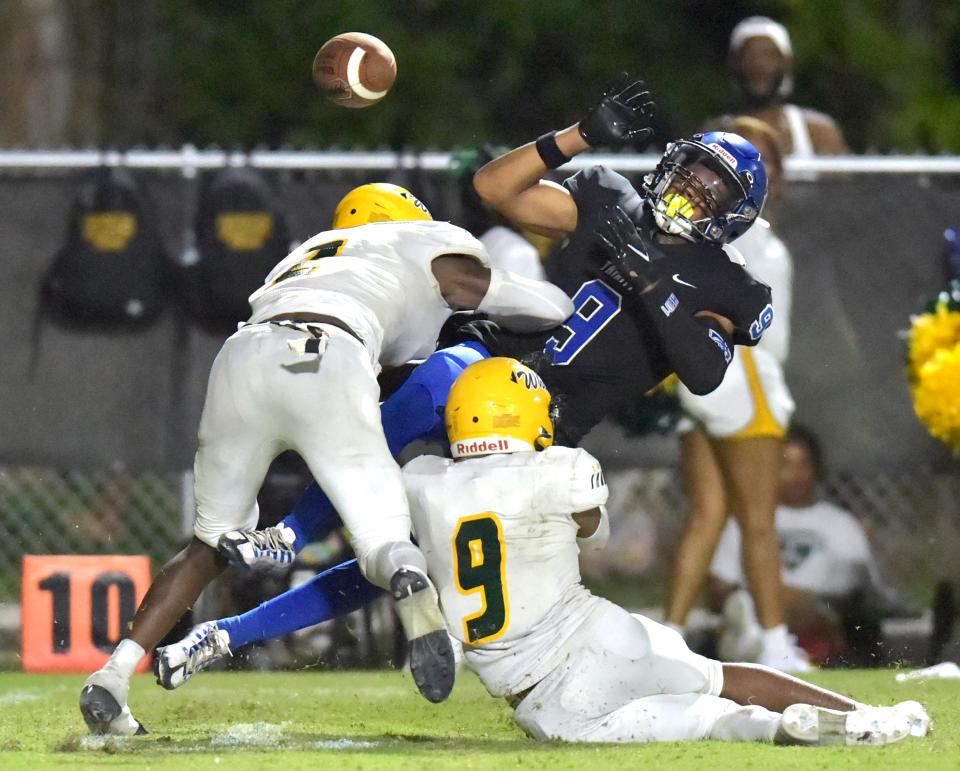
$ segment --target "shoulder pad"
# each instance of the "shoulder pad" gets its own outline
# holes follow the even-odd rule
[[[725,244],[721,247],[727,255],[730,261],[741,266],[746,266],[746,261],[742,254],[737,248],[730,244]]]

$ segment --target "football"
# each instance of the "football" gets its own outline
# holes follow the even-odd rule
[[[385,96],[395,81],[397,69],[394,54],[384,42],[371,35],[358,32],[349,32],[337,35],[326,42],[318,51],[313,61],[313,78],[322,94],[336,104],[350,108],[363,108],[375,104]]]

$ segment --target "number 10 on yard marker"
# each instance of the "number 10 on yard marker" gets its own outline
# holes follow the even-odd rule
[[[145,556],[32,555],[23,557],[21,604],[22,646],[23,670],[31,672],[53,671],[70,672],[89,672],[101,667],[123,635],[150,583],[150,558]],[[149,666],[149,656],[137,668],[144,672]]]

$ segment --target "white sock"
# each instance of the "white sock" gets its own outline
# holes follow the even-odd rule
[[[765,649],[782,649],[788,647],[788,630],[784,623],[779,625],[762,631],[762,644]]]
[[[713,723],[707,738],[725,741],[761,741],[772,742],[780,725],[781,717],[780,713],[773,712],[759,706],[739,706],[739,707],[717,717]]]
[[[123,639],[117,646],[110,658],[107,665],[113,668],[126,678],[130,678],[138,665],[146,654],[143,648],[137,643],[130,639]]]

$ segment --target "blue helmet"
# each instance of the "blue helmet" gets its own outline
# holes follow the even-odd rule
[[[669,144],[656,170],[644,179],[644,193],[652,208],[657,225],[666,232],[692,240],[723,244],[736,239],[748,229],[760,214],[767,194],[767,178],[763,161],[756,147],[738,134],[727,132],[708,132]]]

